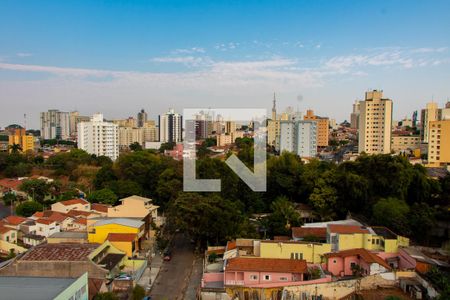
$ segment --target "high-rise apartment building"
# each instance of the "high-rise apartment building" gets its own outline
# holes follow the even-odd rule
[[[438,121],[432,121],[428,123],[429,127],[428,160],[428,164],[433,167],[437,167],[450,164],[450,120],[442,120]]]
[[[46,112],[40,112],[40,119],[41,135],[42,139],[55,139],[68,140],[70,137],[70,114],[67,112],[62,112],[58,110],[49,110]]]
[[[313,111],[314,110],[307,110],[305,117],[304,115],[304,120],[311,120],[317,122],[317,147],[327,147],[329,144],[329,120],[328,118],[316,116]]]
[[[290,119],[291,115],[289,112],[285,112],[280,115],[277,114],[276,103],[276,98],[274,93],[272,112],[271,113],[271,119],[267,119],[267,144],[271,146],[275,147],[275,149],[279,149],[280,147],[279,143],[280,139],[280,134],[281,126],[280,128],[281,121],[287,121]],[[298,114],[297,112],[298,116],[300,116],[299,112]]]
[[[94,114],[89,122],[80,122],[78,125],[78,134],[77,138],[78,144],[78,148],[82,149],[91,154],[94,154],[98,156],[106,156],[115,161],[119,155],[119,141],[118,126],[110,122],[105,122],[102,114]]]
[[[360,105],[360,101],[356,100],[354,104],[353,105],[353,110],[350,117],[351,124],[351,128],[356,129],[360,128],[359,127],[359,123]]]
[[[144,142],[155,142],[159,141],[159,129],[154,120],[149,120],[144,123],[143,131],[144,129]]]
[[[286,151],[296,153],[298,156],[303,157],[311,158],[316,156],[317,152],[317,122],[310,120],[304,120],[302,121],[281,121],[280,126],[280,136],[279,138],[280,152]]]
[[[360,101],[359,132],[359,153],[364,152],[368,154],[386,154],[391,152],[391,140],[392,120],[393,104],[392,100],[383,97],[383,92],[378,90],[374,90],[366,92],[364,101]]]
[[[146,111],[145,113],[144,109],[140,109],[142,110],[137,114],[137,127],[144,127],[145,122],[146,122],[148,117]]]
[[[427,103],[426,108],[421,110],[421,138],[422,142],[427,143],[429,142],[429,123],[435,121],[440,120],[441,118],[441,113],[442,111],[438,108],[438,104],[433,102],[429,102],[431,103]]]
[[[127,149],[131,144],[136,143],[137,143],[143,146],[145,141],[144,140],[144,128],[130,127],[118,127],[119,137],[119,145],[120,149]]]
[[[179,113],[175,113],[173,109],[171,109],[166,113],[159,116],[159,134],[160,142],[173,142],[177,143],[182,141],[182,117]]]
[[[90,117],[88,116],[81,116],[78,111],[73,111],[69,113],[70,133],[70,139],[72,140],[76,140],[77,138],[77,133],[78,123],[83,122],[88,122],[90,121]]]
[[[8,146],[19,145],[21,149],[21,152],[25,153],[25,152],[34,150],[34,136],[30,134],[26,134],[26,129],[22,128],[16,128],[18,129],[13,129],[10,133],[8,137]]]

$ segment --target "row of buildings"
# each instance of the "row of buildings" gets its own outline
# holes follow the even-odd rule
[[[378,289],[381,285],[393,288],[398,286],[402,279],[408,286],[408,292],[414,291],[414,299],[421,299],[424,288],[421,282],[414,280],[417,270],[424,273],[435,265],[450,267],[444,261],[425,259],[415,255],[420,251],[409,245],[409,239],[398,235],[385,227],[365,226],[353,219],[318,223],[308,223],[301,227],[292,227],[292,237],[276,237],[272,240],[244,239],[236,239],[221,247],[209,247],[205,253],[203,272],[200,291],[200,299],[243,299],[248,296],[253,299],[343,299],[361,288],[361,278],[367,278],[371,283],[365,288]],[[431,289],[426,292],[433,296],[435,291]]]
[[[50,209],[37,212],[28,218],[16,216],[8,216],[0,221],[0,251],[4,256],[13,253],[15,257],[11,256],[7,263],[0,264],[0,286],[12,276],[19,280],[26,278],[33,282],[42,278],[53,278],[57,281],[63,279],[71,281],[84,276],[89,285],[85,292],[85,299],[91,299],[99,292],[111,291],[128,293],[146,270],[155,229],[150,224],[163,224],[157,212],[158,206],[153,205],[151,199],[136,196],[132,196],[120,200],[120,204],[115,206],[91,203],[83,199],[74,199],[58,202],[52,205]]]

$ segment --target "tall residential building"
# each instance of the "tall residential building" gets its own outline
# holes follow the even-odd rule
[[[119,155],[119,141],[118,126],[110,122],[105,122],[102,114],[94,114],[89,122],[82,122],[78,124],[78,148],[82,149],[91,154],[94,154],[98,156],[106,156],[115,161]]]
[[[129,144],[137,143],[143,146],[145,141],[144,140],[144,128],[128,127],[118,127],[119,137],[119,145],[120,149],[126,149],[131,145]]]
[[[126,119],[120,119],[112,120],[111,122],[119,126],[120,127],[135,127],[137,126],[137,122],[135,118],[133,117],[129,117]]]
[[[450,164],[450,120],[442,120],[438,121],[433,121],[429,122],[429,132],[428,155],[428,164],[433,167],[437,167]]]
[[[360,105],[360,101],[356,100],[354,104],[353,105],[353,110],[350,117],[351,124],[351,128],[355,129],[359,129],[359,123]]]
[[[280,131],[280,125],[281,121],[286,121],[290,120],[292,116],[289,112],[285,112],[280,115],[277,114],[276,105],[276,98],[274,93],[272,112],[271,115],[271,119],[267,119],[267,144],[271,146],[275,147],[275,149],[279,149]],[[296,118],[297,117],[301,115],[297,112],[298,116],[296,114]]]
[[[62,112],[58,110],[49,110],[46,112],[40,112],[40,119],[41,135],[42,139],[57,139],[68,140],[70,137],[70,114],[67,112]]]
[[[144,142],[155,142],[159,141],[159,129],[154,120],[149,120],[144,123],[143,131],[144,129]]]
[[[145,113],[144,109],[140,109],[142,110],[137,114],[137,127],[144,127],[145,122],[147,121],[147,116],[148,118],[146,111]]]
[[[26,129],[22,128],[17,128],[19,129],[15,129],[9,134],[8,139],[8,146],[19,145],[22,150],[20,151],[22,152],[33,151],[34,149],[34,136],[30,134],[26,135]]]
[[[364,101],[360,101],[359,132],[359,153],[364,152],[368,154],[388,154],[391,150],[391,140],[392,120],[393,104],[392,100],[383,97],[383,92],[378,90],[375,90],[366,92]]]
[[[438,107],[438,104],[433,102],[429,102],[431,103],[427,103],[426,108],[421,110],[421,138],[422,142],[427,143],[429,142],[429,123],[435,121],[442,119],[441,118],[441,111]]]
[[[281,121],[280,126],[280,136],[279,138],[280,152],[286,151],[295,153],[301,157],[315,157],[317,153],[317,122],[309,120],[304,120],[302,121]]]
[[[444,120],[450,120],[450,101],[446,101],[448,102],[446,103],[444,108],[442,109],[441,110],[441,119]]]
[[[81,116],[78,111],[73,111],[69,113],[70,131],[70,136],[71,140],[76,140],[77,138],[77,133],[78,123],[83,122],[88,122],[90,121],[90,117],[88,116]]]
[[[317,123],[317,147],[327,147],[329,144],[329,120],[328,118],[316,116],[313,111],[314,110],[307,110],[307,112],[305,116],[304,115],[304,120],[309,120],[316,121]]]
[[[170,109],[169,112],[159,116],[159,134],[160,142],[173,142],[177,143],[182,141],[182,117],[179,113],[175,113],[173,109]]]

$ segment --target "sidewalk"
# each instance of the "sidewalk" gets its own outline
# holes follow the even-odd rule
[[[160,270],[163,261],[161,255],[157,254],[152,258],[151,264],[146,269],[140,279],[137,283],[138,284],[146,289],[147,293],[151,288]]]

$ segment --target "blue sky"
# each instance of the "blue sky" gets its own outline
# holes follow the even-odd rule
[[[348,119],[353,100],[362,98],[368,88],[382,88],[386,97],[394,99],[395,118],[409,115],[432,98],[442,104],[450,95],[450,1],[168,1],[4,1],[0,1],[0,104],[0,126],[22,122],[24,112],[28,115],[29,127],[38,127],[38,112],[51,108],[66,110],[78,109],[83,115],[101,111],[109,118],[128,117],[144,107],[153,117],[173,106],[180,111],[185,107],[255,107],[270,108],[273,91],[277,92],[280,111],[289,105],[301,109],[313,108],[319,114],[342,120]]]

